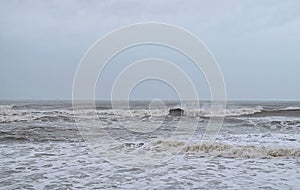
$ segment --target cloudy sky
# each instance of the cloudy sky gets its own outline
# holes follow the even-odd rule
[[[104,35],[122,26],[139,22],[161,22],[176,25],[190,31],[204,42],[209,48],[215,57],[223,73],[226,85],[228,98],[232,100],[300,100],[300,1],[294,0],[230,0],[224,1],[220,0],[202,1],[155,0],[151,1],[127,0],[122,1],[104,0],[100,1],[94,0],[51,0],[47,1],[19,0],[0,0],[0,99],[70,99],[72,95],[72,86],[75,72],[85,51],[98,39]],[[133,98],[148,98],[159,97],[173,99],[172,94],[166,85],[145,82],[144,86],[138,86],[133,94]],[[153,47],[142,47],[134,53],[130,51],[114,60],[115,64],[149,56],[144,52],[157,52],[152,55],[165,58],[172,57],[177,60],[184,61],[179,55],[173,56],[174,52],[164,49],[158,50]],[[107,79],[103,79],[98,85],[97,99],[106,99],[110,96],[107,90],[112,83],[116,69],[106,70]],[[191,70],[187,70],[195,83],[199,82],[198,89],[205,99],[209,98],[206,85],[201,82],[202,78],[201,74],[196,74]]]

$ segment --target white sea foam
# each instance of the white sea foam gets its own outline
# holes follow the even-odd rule
[[[157,147],[155,148],[172,149],[184,146],[183,151],[186,153],[195,153],[199,154],[219,157],[240,158],[261,158],[284,157],[300,157],[300,148],[276,147],[255,146],[253,145],[234,145],[222,143],[216,143],[210,144],[202,143],[185,145],[183,142],[173,141],[157,141],[152,144]]]
[[[13,109],[11,108],[15,105],[0,105],[0,110],[3,111]]]
[[[286,111],[293,110],[299,110],[300,112],[300,107],[295,107],[292,106],[288,107],[282,110],[288,110]]]
[[[185,115],[190,116],[208,117],[213,116],[237,116],[250,115],[264,111],[262,110],[264,109],[260,106],[256,106],[256,107],[249,108],[251,107],[236,108],[226,109],[224,114],[223,110],[212,110],[208,108],[204,109],[193,109],[185,110]]]
[[[114,110],[110,109],[100,110],[90,109],[68,110],[62,110],[58,111],[52,110],[26,109],[16,109],[11,105],[0,105],[0,112],[3,117],[0,118],[0,122],[28,121],[39,120],[37,119],[49,116],[66,117],[73,117],[74,115],[78,118],[85,119],[97,119],[98,116],[111,117],[116,116],[114,117],[125,118],[130,117],[142,119],[146,117],[148,118],[155,117],[163,117],[168,116],[169,109],[134,109],[128,110],[124,109]],[[220,116],[233,117],[244,116],[248,116],[265,111],[262,106],[257,106],[253,107],[245,107],[229,108],[225,110],[213,110],[208,107],[206,108],[194,109],[196,108],[184,108],[184,117],[203,117]],[[291,108],[281,109],[284,111],[294,110],[294,107],[289,107]]]
[[[223,110],[212,110],[209,108],[205,108],[197,109],[191,108],[187,109],[183,108],[184,112],[183,116],[196,117],[200,117],[221,116],[237,116],[250,115],[256,113],[262,112],[263,108],[261,106],[257,106],[252,108],[248,107],[242,108],[234,108]],[[100,115],[104,115],[109,113],[120,116],[144,116],[146,115],[158,117],[156,116],[167,116],[168,114],[169,109],[139,109],[137,110],[106,110],[98,111],[96,112]]]

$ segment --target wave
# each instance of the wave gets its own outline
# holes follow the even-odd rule
[[[247,145],[241,146],[243,145],[232,145],[223,143],[219,143],[209,144],[202,143],[200,144],[196,144],[188,145],[183,148],[183,153],[196,154],[206,156],[224,157],[231,158],[264,158],[285,157],[300,157],[300,148],[277,147],[252,146]],[[184,146],[184,142],[179,142],[173,141],[175,142],[165,141],[158,141],[153,144],[155,145],[162,146],[171,148],[180,146]]]
[[[184,111],[183,116],[192,117],[201,117],[205,118],[212,117],[217,117],[221,116],[230,117],[243,117],[247,116],[254,117],[274,116],[295,117],[300,117],[300,108],[291,108],[293,107],[278,109],[266,109],[261,106],[257,106],[253,107],[230,108],[229,108],[224,111],[225,110],[212,110],[208,108],[194,109],[188,109],[182,108]],[[140,116],[138,115],[144,116],[148,115],[155,116],[167,116],[169,110],[167,109],[156,109],[152,110],[144,109],[141,109],[137,110],[126,111],[122,110],[114,110],[103,112],[106,113],[110,112],[116,114],[114,115],[131,116]]]
[[[7,142],[8,141],[20,142],[33,141],[28,137],[20,137],[22,136],[16,137],[9,136],[7,137],[0,137],[0,142],[3,141]]]
[[[73,115],[64,114],[58,113],[60,114],[55,114],[55,111],[53,114],[37,112],[36,113],[30,112],[31,113],[26,113],[22,112],[24,113],[14,113],[9,115],[7,114],[3,114],[3,117],[0,118],[0,123],[4,123],[23,122],[30,122],[34,121],[47,122],[61,121],[68,122],[73,122],[75,121]]]
[[[226,109],[224,115],[227,117],[238,117],[242,116],[259,117],[275,116],[292,117],[300,117],[300,108],[296,107],[291,107],[276,109],[266,109],[261,106],[258,106],[254,107],[247,107],[231,109]],[[216,116],[223,116],[217,112],[219,111],[201,109],[199,110],[186,110],[184,115],[191,116],[207,117]]]
[[[259,106],[255,106],[257,107],[246,107],[231,109],[226,109],[225,112],[225,114],[223,110],[199,109],[189,109],[184,111],[184,115],[189,116],[208,117],[214,116],[218,117],[219,116],[223,116],[223,115],[228,117],[235,116],[254,115],[252,114],[258,113],[263,111],[263,107]]]
[[[54,137],[42,137],[24,136],[0,136],[0,143],[15,142],[19,143],[34,142],[79,142],[83,141],[78,137],[75,137],[69,138],[53,136]]]
[[[98,108],[97,110],[89,109],[76,110],[74,113],[73,110],[68,110],[64,108],[57,108],[61,105],[55,105],[50,108],[57,107],[53,110],[49,108],[46,104],[44,108],[41,104],[36,107],[34,105],[12,105],[0,105],[0,115],[5,116],[0,118],[0,123],[14,122],[35,121],[73,121],[75,116],[80,118],[91,119],[95,114],[101,117],[113,117],[113,116],[126,118],[139,118],[164,117],[168,116],[169,109],[140,109],[124,110],[126,109],[115,110],[103,108]],[[230,107],[225,110],[225,113],[219,110],[213,110],[209,108],[202,108],[198,109],[190,108],[184,108],[183,106],[184,112],[183,117],[200,117],[205,118],[223,116],[223,115],[228,118],[247,117],[266,117],[271,116],[294,117],[300,117],[300,107],[288,107],[268,109],[261,106],[256,106],[254,107]],[[29,109],[27,106],[31,107],[30,108],[34,107],[37,109]]]
[[[300,109],[288,109],[284,108],[284,109],[265,110],[260,111],[262,112],[258,112],[251,114],[246,115],[242,115],[240,116],[245,116],[262,117],[275,116],[292,117],[300,117]]]
[[[0,110],[1,112],[5,112],[5,111],[13,109],[13,106],[15,105],[0,105]]]
[[[254,107],[248,107],[234,108],[230,108],[226,109],[224,115],[227,117],[243,117],[247,116],[254,117],[262,117],[273,116],[294,117],[300,117],[300,108],[298,107],[290,107],[274,109],[268,109],[264,108],[261,106],[256,106]],[[185,111],[184,115],[189,116],[209,117],[214,116],[222,116],[222,112],[221,115],[218,110],[200,109],[190,109]]]
[[[296,117],[300,116],[300,109],[294,108],[273,109],[271,110],[266,109],[261,106],[256,106],[254,107],[230,108],[229,109],[221,110],[214,110],[202,108],[203,109],[188,109],[182,108],[184,111],[183,116],[194,117],[201,117],[205,118],[212,117],[218,117],[222,116],[229,117],[243,117],[247,116],[254,117],[259,116],[257,117],[268,116],[273,116]],[[168,110],[159,109],[153,110],[139,109],[141,110],[134,110],[129,113],[132,115],[143,115],[150,114],[153,116],[164,116],[168,115]],[[121,110],[122,111],[112,111],[114,112],[120,115],[121,115],[125,112]]]
[[[40,142],[61,141],[71,142],[78,141],[82,141],[82,139],[77,128],[73,125],[64,126],[56,125],[57,126],[49,125],[41,125],[37,126],[33,125],[25,125],[23,126],[19,126],[11,127],[8,129],[1,129],[0,132],[0,142],[8,142],[6,141],[13,142]]]
[[[284,108],[283,110],[292,111],[299,111],[300,109],[300,107],[295,107],[291,106],[291,107]]]
[[[225,114],[223,110],[214,110],[203,108],[199,109],[183,108],[184,112],[182,116],[193,117],[207,117],[216,116],[216,117],[225,115],[226,116],[230,117],[231,116],[235,116],[252,115],[263,111],[263,109],[260,105],[252,108],[245,108],[229,109],[225,110]],[[106,115],[127,116],[134,116],[139,117],[150,116],[159,117],[164,116],[168,116],[170,107],[169,109],[147,109],[127,110],[109,110],[101,111],[97,112],[97,114],[102,115]]]

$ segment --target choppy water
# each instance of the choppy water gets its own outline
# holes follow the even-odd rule
[[[155,152],[159,153],[185,146],[171,160],[153,165],[147,165],[143,167],[124,167],[113,164],[89,149],[83,139],[75,123],[74,113],[70,102],[14,102],[2,101],[0,107],[0,189],[74,189],[78,188],[91,189],[95,188],[104,189],[225,189],[300,189],[300,102],[230,102],[226,111],[226,117],[222,128],[215,143],[211,145],[200,142],[213,111],[207,102],[202,103],[197,107],[191,102],[180,105],[186,110],[182,118],[168,116],[168,109],[179,105],[175,102],[167,102],[167,108],[154,108],[148,109],[149,103],[145,102],[131,102],[131,113],[124,110],[112,110],[109,102],[97,102],[97,111],[84,107],[75,113],[77,118],[89,125],[103,129],[119,143],[111,144],[108,148],[122,153],[139,152]],[[196,118],[198,126],[193,135],[191,142],[187,146],[174,131],[180,119],[187,125]],[[125,129],[124,125],[130,126],[135,132]],[[158,129],[152,131],[154,125],[159,125]],[[93,113],[97,113],[97,118],[92,117]],[[172,135],[173,140],[165,140]]]

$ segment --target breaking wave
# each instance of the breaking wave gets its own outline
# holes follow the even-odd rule
[[[237,116],[252,115],[263,111],[263,107],[259,106],[257,106],[252,108],[242,107],[244,108],[226,109],[224,114],[223,112],[218,110],[202,109],[197,109],[185,110],[185,115],[190,116],[208,117],[215,116],[220,116],[224,115],[228,117],[233,116]]]
[[[200,144],[196,144],[188,145],[183,148],[183,152],[186,153],[196,154],[206,156],[224,157],[231,158],[263,158],[284,157],[300,157],[300,148],[277,147],[252,146],[246,145],[232,145],[223,143],[219,143],[209,144],[202,143]],[[166,147],[171,148],[180,146],[184,146],[184,142],[157,141],[153,145]]]
[[[41,105],[0,105],[0,123],[16,122],[33,121],[73,121],[75,116],[81,118],[93,118],[91,117],[97,115],[100,117],[104,116],[105,117],[117,116],[124,117],[146,118],[153,117],[164,117],[168,116],[168,109],[136,109],[128,110],[96,109],[98,110],[87,109],[77,110],[74,112],[70,108],[68,104],[65,108],[61,105],[54,105],[42,107]],[[193,108],[183,108],[184,112],[183,117],[199,117],[208,118],[213,116],[217,116],[236,117],[266,117],[271,116],[294,117],[300,117],[300,107],[288,107],[277,109],[267,109],[260,106],[256,106],[254,107],[241,107],[229,108],[224,111],[212,110],[209,108],[191,109]]]

